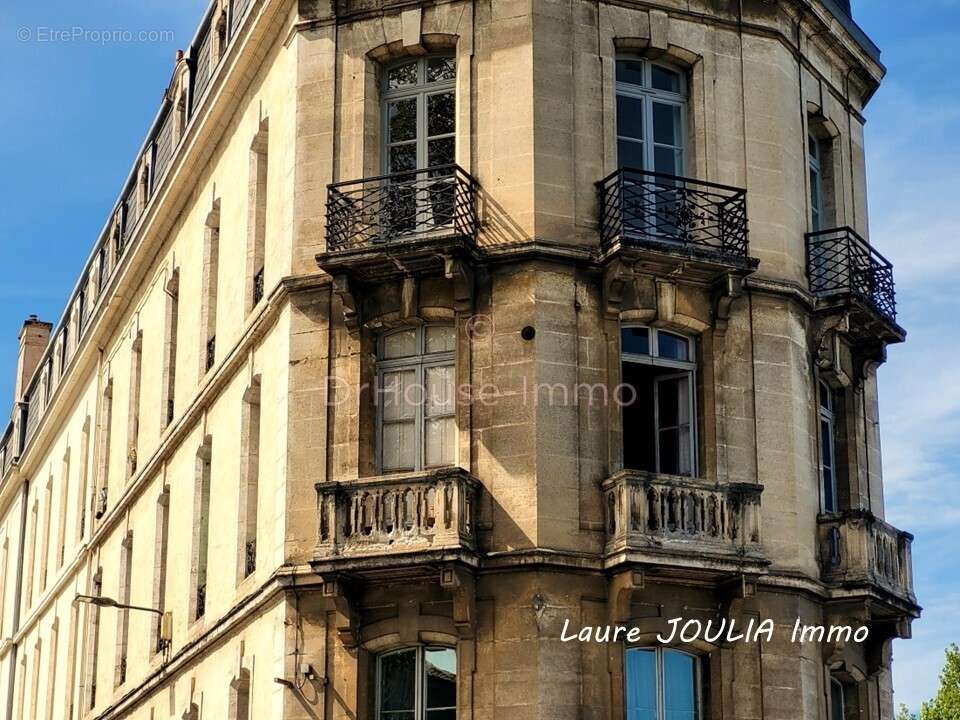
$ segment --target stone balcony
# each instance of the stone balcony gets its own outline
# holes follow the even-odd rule
[[[313,565],[318,573],[345,573],[353,575],[403,575],[435,570],[444,564],[455,562],[476,566],[476,537],[474,515],[479,484],[470,474],[457,467],[352,481],[317,483],[319,525],[318,540]]]
[[[848,510],[842,512],[820,514],[818,521],[822,579],[840,596],[859,596],[865,594],[878,597],[913,614],[917,608],[913,585],[911,547],[913,536],[890,525],[866,510]]]
[[[763,489],[761,485],[741,483],[722,484],[684,477],[651,474],[641,471],[623,470],[603,482],[606,530],[605,567],[611,568],[624,563],[637,563],[664,574],[703,576],[720,576],[730,574],[760,574],[768,564],[761,553],[761,532],[760,497]]]

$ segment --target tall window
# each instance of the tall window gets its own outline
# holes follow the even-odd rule
[[[136,472],[138,465],[138,446],[140,422],[140,403],[142,372],[142,354],[143,336],[142,331],[138,331],[131,348],[130,382],[128,417],[128,432],[127,471],[128,477],[132,477]]]
[[[30,522],[29,553],[27,557],[24,582],[24,589],[25,593],[24,608],[31,608],[33,598],[34,574],[34,566],[36,562],[37,554],[37,528],[39,520],[39,501],[35,497],[30,514]]]
[[[97,487],[95,502],[95,517],[100,519],[106,511],[108,494],[112,429],[112,411],[113,401],[112,394],[113,382],[110,378],[106,384],[101,400],[101,418],[99,430],[100,439],[99,448]]]
[[[194,527],[192,589],[190,620],[197,620],[205,615],[207,595],[208,549],[209,541],[211,473],[212,445],[211,439],[207,437],[197,455],[197,463],[194,506]]]
[[[265,118],[261,123],[260,128],[251,146],[249,176],[248,202],[247,295],[247,307],[248,311],[257,305],[263,296],[264,282],[267,198],[268,194],[268,122]]]
[[[259,483],[261,392],[259,374],[253,380],[244,397],[241,415],[241,463],[239,521],[240,536],[238,566],[238,580],[243,580],[256,570],[257,554],[258,490]]]
[[[392,179],[387,189],[387,199],[381,219],[385,231],[415,232],[449,224],[453,220],[455,186],[451,182],[455,152],[456,106],[454,85],[456,73],[455,58],[446,56],[434,56],[408,60],[387,68],[384,72],[381,85],[383,129],[383,166],[387,174],[412,172]],[[425,174],[413,172],[430,168]]]
[[[824,214],[823,199],[823,179],[821,165],[822,148],[820,140],[810,133],[808,137],[808,161],[810,188],[811,231],[816,232],[823,229],[823,218]]]
[[[822,500],[824,512],[836,512],[838,508],[836,468],[836,443],[834,401],[834,394],[830,387],[823,381],[819,381],[818,385],[820,436],[820,470],[822,486]]]
[[[5,625],[6,601],[7,577],[9,558],[9,539],[4,537],[2,545],[0,548],[0,638],[5,637],[4,633]]]
[[[67,651],[66,689],[64,695],[64,707],[66,720],[74,720],[75,694],[75,684],[79,621],[79,603],[71,603],[70,614],[70,622]]]
[[[214,365],[216,358],[217,304],[219,264],[220,220],[220,200],[217,199],[206,221],[204,235],[204,256],[202,274],[203,293],[201,299],[201,335],[202,339],[200,377],[202,378]]]
[[[649,649],[641,648],[631,648],[626,651],[626,698],[627,720],[698,720],[701,716],[701,684],[699,662],[696,657],[681,651],[664,648]]]
[[[38,638],[34,647],[32,666],[32,670],[30,712],[29,716],[30,720],[38,720],[39,716],[38,710],[39,700],[39,685],[42,674],[41,669],[41,642]]]
[[[835,678],[830,678],[830,720],[845,720],[846,714],[846,706],[843,685]]]
[[[695,345],[692,339],[668,331],[645,327],[626,327],[621,330],[622,385],[617,400],[622,403],[624,466],[628,468],[668,474],[691,476],[696,474]]]
[[[49,558],[52,517],[53,491],[53,476],[49,475],[44,495],[42,542],[39,555],[40,570],[40,590],[41,594],[46,588],[48,576],[48,562]]]
[[[48,667],[46,677],[46,690],[45,711],[44,716],[46,720],[54,720],[54,701],[57,682],[58,658],[57,658],[59,639],[59,619],[55,619],[51,628],[50,637],[48,648]]]
[[[377,658],[376,720],[456,720],[457,675],[457,658],[455,649],[435,647],[414,647],[383,654]]]
[[[452,325],[427,325],[395,331],[380,337],[377,369],[379,397],[379,458],[382,471],[416,470],[453,464],[455,459],[455,331]]]
[[[685,159],[686,89],[685,77],[677,70],[665,65],[638,58],[620,58],[616,63],[617,141],[618,166],[658,172],[673,175],[683,175]]]
[[[70,472],[70,449],[68,448],[63,458],[60,491],[60,496],[58,506],[58,521],[57,542],[56,546],[57,550],[57,569],[61,568],[65,561],[67,516],[70,480],[69,476]]]
[[[88,608],[88,625],[86,663],[86,709],[91,710],[96,706],[97,698],[97,690],[99,647],[100,608],[91,604]],[[102,568],[98,568],[93,578],[91,595],[99,598],[102,594]]]
[[[174,420],[177,357],[179,314],[179,270],[175,268],[170,279],[166,286],[165,343],[163,362],[163,378],[161,411],[162,413],[162,428],[167,426]]]
[[[119,686],[126,682],[128,665],[129,627],[129,609],[119,609],[118,614],[116,672],[114,685]],[[119,603],[125,605],[129,605],[131,598],[132,565],[133,551],[133,533],[129,531],[121,545],[119,588]]]
[[[90,492],[88,486],[89,474],[88,470],[90,441],[90,420],[89,415],[85,420],[81,434],[78,494],[76,508],[77,515],[75,540],[78,546],[80,544],[86,531],[87,507],[90,497]]]
[[[163,612],[165,608],[167,559],[169,532],[169,504],[170,496],[169,489],[165,487],[157,501],[153,594],[153,607]],[[161,635],[160,630],[163,616],[156,618],[151,631],[151,652],[158,652],[162,651]]]
[[[389,174],[445,165],[454,163],[455,136],[455,61],[453,57],[434,56],[405,61],[386,69],[382,91],[384,110],[385,166]]]

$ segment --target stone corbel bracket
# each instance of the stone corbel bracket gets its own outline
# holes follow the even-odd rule
[[[355,649],[359,644],[359,618],[351,586],[348,580],[340,575],[334,574],[323,577],[322,595],[336,613],[335,621],[337,634],[343,646],[348,649]]]
[[[463,259],[452,256],[444,256],[444,276],[453,282],[454,309],[458,312],[470,312],[473,308],[475,279],[475,274],[471,265]]]
[[[475,633],[476,613],[476,598],[475,579],[473,573],[466,568],[454,565],[448,565],[441,569],[440,582],[441,587],[450,591],[453,601],[453,621],[459,637],[463,639],[472,639]]]
[[[734,302],[743,295],[744,279],[741,275],[728,274],[715,284],[713,302],[714,326],[715,332],[725,333]]]
[[[359,328],[360,320],[360,312],[356,297],[354,293],[350,279],[347,275],[337,275],[333,277],[332,289],[333,293],[339,298],[342,306],[343,318],[344,325],[352,332]]]
[[[613,575],[608,582],[608,606],[609,618],[612,625],[624,624],[631,618],[631,606],[634,592],[643,589],[645,580],[643,569],[632,568]]]

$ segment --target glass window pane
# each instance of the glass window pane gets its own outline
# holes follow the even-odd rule
[[[391,68],[388,72],[388,89],[394,89],[417,84],[417,62],[416,60]]]
[[[650,650],[631,649],[626,652],[626,690],[627,720],[657,720],[657,685],[656,656],[654,651]]]
[[[413,420],[402,422],[384,423],[382,430],[382,467],[383,471],[408,470],[414,469],[416,465],[416,454],[415,425]]]
[[[424,409],[425,417],[434,417],[440,415],[448,415],[454,413],[454,369],[452,365],[429,367],[425,368],[425,400]]]
[[[415,416],[415,409],[420,399],[421,394],[416,386],[416,372],[413,368],[393,371],[383,373],[381,398],[383,418],[385,422],[412,420]]]
[[[845,705],[842,685],[835,680],[831,679],[830,687],[831,707],[831,720],[844,720],[845,714]]]
[[[426,700],[425,705],[428,711],[432,709],[456,709],[456,689],[457,667],[456,651],[450,648],[427,648],[424,653],[424,667],[426,691]],[[438,712],[429,716],[438,720],[448,717],[444,713]]]
[[[645,355],[649,355],[649,329],[641,327],[630,327],[621,329],[621,349],[622,353],[627,353]]]
[[[625,95],[617,94],[617,133],[618,137],[632,138],[640,140],[644,139],[643,122],[643,100]]]
[[[665,720],[696,720],[696,708],[697,696],[695,659],[691,656],[684,653],[672,650],[663,650],[663,674],[664,716]]]
[[[415,708],[416,686],[416,649],[411,649],[383,656],[380,661],[380,708],[382,713],[388,713],[398,711],[412,712]]]
[[[683,171],[681,165],[681,151],[670,147],[658,146],[654,148],[654,171],[671,175],[682,175]],[[670,202],[675,202],[674,198],[670,197]]]
[[[643,86],[644,85],[643,68],[643,63],[641,60],[629,59],[618,59],[616,62],[616,81],[619,82]]]
[[[427,63],[427,82],[451,81],[455,79],[455,68],[456,66],[454,57],[430,57]]]
[[[680,108],[676,105],[654,102],[652,106],[653,128],[654,141],[659,144],[664,144],[674,146],[680,146]]]
[[[415,170],[417,166],[416,147],[416,143],[409,143],[390,147],[388,159],[389,165],[388,173],[394,173]]]
[[[417,333],[417,328],[410,328],[384,335],[383,342],[382,359],[390,359],[404,357],[409,357],[418,354]]]
[[[407,98],[401,100],[393,101],[388,104],[388,142],[393,143],[414,140],[416,136],[417,109],[415,98]]]
[[[667,358],[682,361],[689,361],[689,342],[686,338],[670,333],[661,331],[658,335],[658,356],[662,358]]]
[[[679,73],[664,67],[656,65],[651,65],[651,84],[654,89],[677,93],[681,93],[681,77]]]
[[[454,163],[455,159],[455,142],[453,137],[447,137],[448,138],[430,140],[428,143],[428,167],[435,167]]]
[[[826,383],[820,382],[818,386],[819,388],[819,393],[820,407],[829,411],[831,408],[831,394],[829,386]]]
[[[455,440],[455,425],[454,418],[449,416],[436,419],[429,419],[424,422],[425,442],[425,466],[430,467],[436,467],[453,464],[454,460]]]
[[[643,143],[622,139],[618,141],[618,166],[643,169],[645,164],[644,155]]]
[[[426,328],[425,348],[427,354],[453,351],[455,348],[455,331],[453,325],[431,325]]]
[[[428,135],[432,136],[450,133],[455,131],[455,96],[453,92],[430,94],[427,99]]]

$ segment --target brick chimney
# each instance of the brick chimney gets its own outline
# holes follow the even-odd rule
[[[36,315],[31,315],[24,323],[19,335],[19,351],[15,391],[15,400],[20,400],[32,375],[35,370],[48,343],[52,327],[51,323],[39,320]]]

